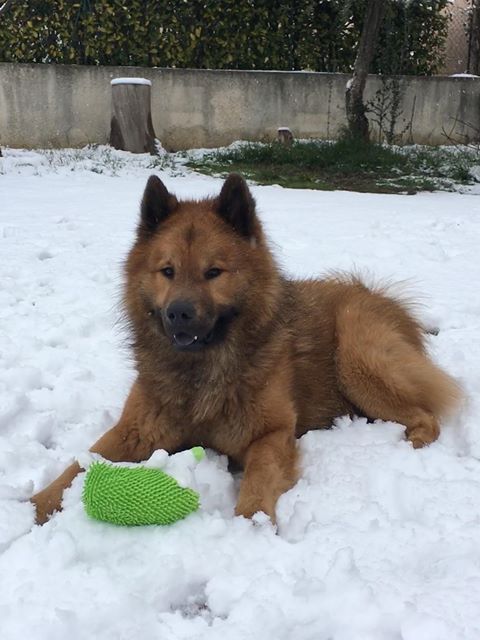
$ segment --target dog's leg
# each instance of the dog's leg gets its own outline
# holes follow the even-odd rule
[[[297,479],[297,465],[298,455],[295,436],[296,412],[290,394],[292,373],[287,354],[278,364],[257,400],[257,406],[262,406],[262,416],[259,420],[261,427],[253,430],[251,442],[247,445],[241,457],[243,463],[244,471],[235,513],[249,518],[259,511],[264,511],[275,523],[275,508],[279,496],[293,486]],[[253,415],[252,422],[257,422]]]
[[[388,323],[379,314],[371,313],[365,305],[358,308],[351,304],[339,316],[337,330],[337,372],[339,384],[347,398],[369,418],[393,421],[405,425],[407,437],[415,448],[429,444],[439,437],[439,420],[452,409],[461,397],[461,393],[455,381],[432,363],[420,347],[416,347],[393,323]]]
[[[244,475],[241,485],[235,513],[249,518],[259,511],[264,511],[275,523],[275,508],[279,496],[293,486],[297,479],[297,453],[295,437],[290,431],[278,430],[267,434],[251,443],[246,452],[244,462]]]
[[[136,383],[130,393],[120,419],[116,426],[111,429],[105,434],[91,447],[90,451],[98,453],[108,460],[137,462],[149,458],[154,450],[161,448],[171,451],[178,447],[179,443],[166,435],[150,414],[143,400],[141,391]],[[33,496],[30,501],[36,506],[36,524],[44,524],[53,512],[61,510],[61,504],[64,490],[69,487],[77,474],[83,470],[76,461],[62,474],[46,488]]]

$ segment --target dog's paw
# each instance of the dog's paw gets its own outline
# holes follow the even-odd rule
[[[268,517],[273,524],[275,524],[275,508],[271,505],[267,505],[265,501],[257,500],[247,500],[239,500],[235,509],[235,515],[240,516],[257,521],[264,520]]]
[[[35,520],[36,524],[41,525],[45,524],[56,510],[60,510],[60,507],[52,497],[52,496],[44,491],[41,491],[30,498],[30,502],[35,506]]]
[[[412,444],[413,448],[417,449],[428,445],[438,439],[440,432],[439,425],[435,418],[431,417],[423,420],[406,430],[406,437]]]
[[[437,440],[440,434],[440,428],[436,417],[426,412],[418,410],[418,412],[407,426],[405,431],[407,440],[412,443],[413,448],[418,449],[430,444]]]
[[[424,442],[421,438],[411,437],[410,437],[406,439],[411,442],[411,443],[414,449],[419,449],[424,447],[431,443],[427,442]]]

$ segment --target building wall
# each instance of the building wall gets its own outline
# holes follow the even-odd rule
[[[0,143],[7,146],[37,148],[80,147],[90,143],[106,143],[109,138],[111,103],[111,78],[133,76],[149,78],[152,82],[152,117],[156,134],[166,149],[173,150],[226,145],[236,140],[274,140],[279,126],[288,126],[296,138],[334,139],[345,125],[344,93],[348,75],[323,73],[193,70],[122,67],[100,67],[2,63],[0,67]],[[480,130],[480,80],[474,78],[422,77],[406,77],[399,78],[401,98],[396,130],[404,143],[445,144],[450,136],[462,141],[465,137],[474,138]],[[366,96],[380,104],[382,86],[379,77],[370,76]]]

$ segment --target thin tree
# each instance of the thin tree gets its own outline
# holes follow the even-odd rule
[[[5,0],[4,2],[0,4],[0,15],[5,11],[12,2],[12,0]]]
[[[0,15],[2,15],[7,9],[10,4],[12,4],[12,0],[4,0],[4,2],[0,4]],[[2,153],[1,148],[0,146],[0,157],[2,157]]]
[[[467,71],[472,74],[479,75],[480,69],[480,0],[473,0],[469,12],[469,41],[468,54]]]
[[[346,94],[346,112],[350,136],[369,142],[369,126],[363,96],[367,78],[375,53],[381,25],[385,14],[386,0],[367,0],[367,4],[353,72],[353,78],[347,83]]]

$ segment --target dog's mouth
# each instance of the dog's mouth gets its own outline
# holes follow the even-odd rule
[[[211,346],[218,344],[224,341],[227,336],[230,325],[237,312],[233,309],[231,309],[218,317],[213,327],[206,332],[199,330],[196,332],[182,330],[171,334],[171,342],[173,347],[179,351],[199,351]]]
[[[205,337],[201,339],[196,335],[192,335],[188,333],[184,332],[175,333],[172,338],[174,345],[180,348],[186,349],[193,346],[198,344],[206,346],[208,344],[212,341],[214,334],[214,329],[210,330]]]
[[[173,335],[173,343],[177,346],[181,348],[187,348],[193,345],[198,342],[198,336],[192,336],[187,333],[181,332]]]

